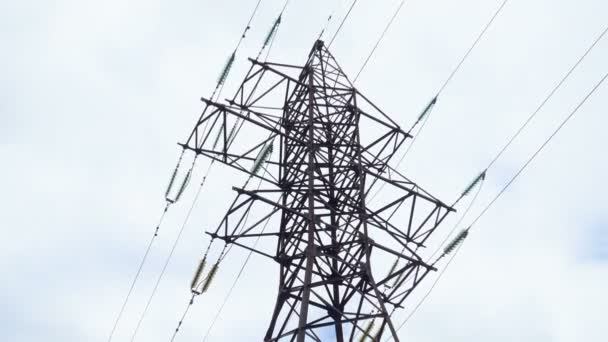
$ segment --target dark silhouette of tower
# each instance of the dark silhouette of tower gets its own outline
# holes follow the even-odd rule
[[[221,104],[204,98],[206,108],[183,148],[249,174],[251,180],[260,180],[258,187],[235,188],[236,198],[216,229],[208,233],[212,238],[245,248],[276,261],[279,268],[277,297],[264,341],[297,341],[330,339],[338,341],[369,340],[378,342],[383,335],[390,334],[399,341],[390,316],[433,268],[418,253],[432,233],[452,209],[389,166],[389,162],[410,136],[353,86],[322,41],[316,41],[304,66],[289,65],[251,60],[252,66],[234,97]],[[261,238],[276,241],[272,249],[257,247],[252,242]],[[382,189],[381,196],[374,196]]]

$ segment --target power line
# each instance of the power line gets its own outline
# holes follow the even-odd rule
[[[506,184],[500,191],[472,222],[470,226],[474,226],[479,220],[505,192],[509,187],[548,144],[560,131],[565,125],[578,111],[603,83],[608,76],[607,72],[592,89],[574,109],[560,124],[557,128],[532,155],[524,164]]]
[[[258,0],[254,9],[247,23],[246,27],[243,32],[243,33],[236,46],[235,50],[237,50],[240,46],[243,40],[245,39],[246,35],[246,34],[251,27],[251,24],[260,5],[262,0]]]
[[[608,25],[597,38],[593,42],[587,49],[585,52],[569,70],[543,100],[533,113],[529,116],[523,124],[502,148],[498,153],[491,161],[486,169],[488,169],[494,165],[494,164],[502,155],[513,142],[522,132],[527,126],[541,110],[545,105],[553,96],[557,91],[570,76],[580,64],[595,47],[598,43],[605,35],[608,31]]]
[[[196,298],[195,294],[192,294],[187,306],[179,321],[170,341],[173,342],[178,334],[179,330],[189,311],[194,302],[195,296]]]
[[[146,314],[150,304],[178,243],[180,239],[186,224],[195,205],[205,182],[207,176],[213,163],[211,163],[201,183],[191,207],[174,243],[171,251],[167,259],[151,295],[141,316],[131,340],[133,341]],[[121,318],[125,308],[149,253],[149,251],[160,226],[160,222],[157,226],[155,234],[149,244],[143,259],[140,265],[127,296],[120,310],[111,332],[108,342],[112,340],[113,335]],[[258,10],[262,0],[258,0],[247,22],[246,26],[237,43],[231,58],[233,60],[235,55],[251,27],[251,24]],[[221,96],[231,61],[229,61],[222,72],[222,74],[211,96],[212,99],[219,90],[218,97]],[[163,218],[171,202],[169,200],[163,214]],[[179,161],[172,179],[172,182],[180,163]],[[194,166],[194,162],[188,173],[192,172]],[[180,162],[183,154],[183,150],[180,157]]]
[[[416,140],[419,135],[417,134],[413,136],[412,140],[406,149],[404,153],[400,158],[397,163],[394,169],[397,170],[409,152]],[[369,202],[371,203],[384,188],[385,187],[387,183],[383,182],[384,183],[381,183],[379,187],[372,196],[370,196]],[[428,115],[424,120],[419,132],[423,129],[426,124],[428,120]],[[411,131],[413,129],[410,129],[410,133]],[[372,182],[372,186],[374,185]]]
[[[204,184],[204,180],[199,187],[196,194],[192,204],[185,218],[183,223],[173,244],[169,254],[166,259],[160,274],[156,282],[152,292],[140,317],[137,324],[134,332],[131,338],[131,342],[135,341],[138,332],[151,304],[159,286],[162,279],[171,260],[177,246],[180,240],[187,223],[196,204]]]
[[[469,204],[459,219],[445,237],[434,252],[429,259],[432,260],[437,254],[446,244],[452,235],[461,224],[467,216],[470,211],[476,202],[480,193],[481,193],[485,180],[482,180]]]
[[[537,108],[533,111],[515,133],[499,151],[486,167],[485,172],[492,168],[498,159],[499,159],[515,140],[524,130],[528,125],[537,115],[578,67],[582,62],[591,52],[608,31],[608,26],[607,26],[578,59],[575,63],[566,73],[555,86],[541,102]]]
[[[448,77],[444,82],[437,93],[434,99],[437,100],[446,87],[460,69],[464,63],[468,58],[477,45],[495,20],[501,12],[509,0],[504,0],[503,2],[495,12],[491,18],[484,27],[460,61],[457,65],[452,71]],[[403,155],[396,166],[397,169],[402,162],[409,153],[412,147],[416,140],[416,136],[412,141]],[[417,136],[421,135],[426,124],[430,117],[429,115],[419,130]]]
[[[111,341],[128,302],[143,268],[148,256],[154,241],[157,236],[158,230],[164,219],[164,217],[167,211],[168,205],[166,205],[164,210],[158,223],[156,227],[155,232],[147,246],[146,250],[131,284],[128,292],[123,302],[115,321],[107,341]]]
[[[438,283],[443,276],[463,245],[461,243],[454,252],[448,261],[446,265],[440,272],[438,276],[435,280],[432,285],[410,313],[405,319],[396,329],[398,332],[409,320],[418,310],[427,299],[435,288]],[[384,342],[390,341],[392,338],[390,335]]]
[[[594,93],[605,80],[608,76],[608,72],[592,89],[567,117],[561,123],[557,128],[544,142],[492,200],[469,225],[470,230],[504,193],[508,188],[540,153],[555,136]],[[483,172],[487,172],[532,120],[581,63],[608,31],[608,27],[606,27],[587,49],[584,53],[543,100],[539,106],[516,132],[507,143],[492,160]],[[398,331],[407,322],[423,303],[430,294],[451,263],[461,246],[460,244],[458,248],[452,256],[429,290],[414,309],[400,325]],[[480,185],[474,199],[456,224],[430,258],[432,259],[445,243],[449,237],[465,218],[481,189]]]
[[[228,292],[224,298],[222,303],[219,309],[213,319],[213,320],[205,334],[203,341],[206,341],[208,337],[216,322],[221,314],[233,291],[250,259],[254,251],[249,250],[248,254],[230,288]],[[270,220],[270,217],[268,217],[260,233],[263,234]],[[257,245],[261,237],[262,236],[258,236],[255,241],[251,248],[254,249]]]
[[[560,80],[557,84],[541,102],[539,106],[535,109],[522,125],[518,129],[514,135],[509,140],[506,145],[502,147],[495,157],[491,161],[483,172],[487,173],[507,149],[541,110],[543,109],[546,104],[571,75],[575,70],[595,47],[608,31],[608,25],[585,51],[576,62]],[[461,219],[462,220],[470,208],[467,208],[467,210]],[[445,243],[445,241],[441,244]]]
[[[354,79],[353,83],[356,82],[362,72],[365,68],[381,42],[396,18],[406,2],[405,0],[402,0],[398,7],[389,21],[372,49]]]
[[[481,31],[467,51],[456,66],[451,72],[440,88],[431,102],[432,106],[425,117],[422,125],[397,163],[394,169],[398,169],[401,164],[409,153],[417,139],[422,133],[427,124],[435,102],[437,102],[441,94],[445,89],[448,84],[454,77],[468,58],[492,24],[501,12],[509,0],[504,0]],[[409,130],[411,132],[420,121],[419,119]]]
[[[224,299],[222,304],[215,316],[205,336],[205,340],[222,311],[239,279],[241,276],[251,256],[252,252],[250,251],[243,264],[228,293]],[[179,320],[170,342],[173,342],[190,309],[194,302],[195,295],[193,294],[180,320]],[[264,43],[258,55],[259,57],[268,44],[268,49],[265,58],[267,60],[277,36],[279,28],[277,24],[276,30],[273,35],[272,30],[268,37],[270,40],[269,44]],[[280,23],[280,19],[284,13],[290,0],[286,0],[284,5],[279,15],[277,22]],[[263,227],[262,232],[265,230],[270,218],[269,217]],[[231,245],[224,255],[224,259],[229,252],[232,246]],[[242,188],[245,188],[251,179],[250,177]],[[258,244],[259,236],[254,243],[253,248]],[[258,190],[261,185],[262,179],[258,185]],[[240,131],[241,125],[236,132]],[[266,173],[267,169],[264,169],[264,173]],[[244,223],[242,227],[246,227]]]
[[[542,151],[549,143],[561,130],[596,91],[608,77],[608,73],[606,73],[600,80],[587,94],[554,131],[532,155],[506,184],[501,190],[493,199],[472,222],[469,227],[470,230],[479,220],[494,204],[505,192],[510,186]],[[431,287],[413,310],[399,326],[397,330],[401,329],[406,322],[411,318],[428,297],[431,293],[443,275],[446,271],[457,254],[462,245],[460,244]]]
[[[205,336],[205,340],[222,311],[232,292],[244,270],[250,258],[252,251],[250,251],[230,289],[227,295],[226,295],[220,308],[216,314],[209,329]],[[180,328],[184,321],[190,308],[194,304],[194,299],[197,294],[193,293],[191,298],[181,318],[178,322],[177,326],[172,337],[171,341],[174,341]],[[218,263],[224,259],[230,251],[232,246],[226,251],[221,253],[218,259]],[[269,221],[270,217],[268,217],[262,229],[262,233],[264,232]],[[242,225],[242,229],[244,229],[249,215],[246,215],[245,221]],[[260,238],[259,236],[254,243],[252,248],[255,248]],[[245,189],[251,178],[250,176],[247,180],[243,186]],[[257,188],[259,189],[263,180],[261,178]],[[264,167],[264,174],[267,174],[267,169]],[[206,249],[209,250],[210,246]]]
[[[345,16],[334,34],[328,45],[328,49],[332,44],[335,39],[339,33],[341,29],[351,13],[351,12],[358,1],[359,0],[354,0]]]
[[[337,10],[340,6],[339,5],[340,0],[336,0],[336,5],[333,10],[328,17],[328,18],[325,25],[322,29],[318,37],[319,41],[323,36],[335,14]]]
[[[471,46],[454,69],[450,75],[445,81],[437,93],[437,97],[442,93],[445,88],[455,75],[477,45],[486,32],[501,12],[509,0],[504,0],[486,25],[475,40]]]

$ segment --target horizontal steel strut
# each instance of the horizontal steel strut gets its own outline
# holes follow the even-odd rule
[[[279,263],[279,285],[275,304],[264,341],[322,340],[351,341],[361,337],[378,342],[385,332],[399,341],[390,319],[389,309],[401,306],[426,275],[434,269],[417,253],[437,227],[453,209],[392,169],[388,164],[410,136],[354,87],[322,41],[316,41],[304,66],[299,66],[251,60],[252,66],[233,98],[221,104],[204,98],[205,109],[183,147],[261,180],[263,185],[258,190],[235,188],[236,198],[216,229],[209,232],[211,236],[253,251]],[[366,203],[366,195],[381,184],[387,185],[376,203]],[[264,247],[252,248],[250,241],[260,237],[274,240],[273,248]],[[267,220],[274,220],[265,232],[259,230]],[[379,329],[372,332],[373,322],[378,322]]]

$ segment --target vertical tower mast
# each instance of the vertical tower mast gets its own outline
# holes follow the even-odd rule
[[[391,322],[389,309],[398,308],[432,268],[416,253],[451,209],[387,165],[409,135],[377,107],[355,89],[321,40],[316,41],[304,67],[251,60],[253,65],[234,98],[226,105],[204,100],[208,106],[184,147],[262,179],[264,186],[256,190],[234,188],[238,194],[231,207],[211,236],[252,250],[279,263],[279,285],[276,301],[264,341],[322,340],[352,341],[356,338],[379,340],[387,326],[394,339],[399,340]],[[255,171],[265,148],[277,140],[280,146],[279,156],[264,161],[264,174]],[[251,247],[247,242],[259,237],[276,238],[276,250],[268,251]],[[366,196],[383,184],[388,186],[387,193],[374,208],[366,202]],[[280,220],[266,232],[263,223],[280,213]],[[373,322],[379,322],[380,330],[371,332]],[[247,135],[237,134],[243,128]]]

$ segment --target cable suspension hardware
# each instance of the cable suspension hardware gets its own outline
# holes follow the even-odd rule
[[[461,231],[444,249],[444,251],[442,255],[441,255],[439,259],[441,259],[446,256],[453,252],[455,248],[462,244],[464,240],[465,240],[469,233],[469,228],[466,229]]]
[[[467,196],[478,184],[484,180],[485,180],[486,174],[486,170],[485,170],[479,174],[465,189],[462,193],[461,196],[461,198]]]
[[[328,171],[327,176],[319,171],[319,178],[325,177],[333,185],[334,181],[331,178],[336,174],[341,175],[341,173],[350,172],[351,171],[331,170],[333,168],[337,167],[345,170],[350,170],[349,165],[344,166],[341,163],[344,163],[331,154],[328,156],[319,153],[319,156],[313,156],[317,151],[315,151],[314,146],[321,146],[321,144],[334,145],[332,148],[343,148],[343,151],[350,153],[352,152],[347,150],[353,144],[340,135],[344,133],[342,128],[339,130],[333,126],[336,123],[333,118],[325,123],[323,120],[328,120],[322,116],[318,119],[326,125],[325,128],[327,131],[321,134],[313,130],[313,106],[320,106],[315,101],[327,101],[329,106],[345,105],[343,107],[350,108],[352,106],[343,95],[335,93],[330,95],[318,93],[317,95],[317,89],[331,89],[331,87],[327,85],[330,83],[325,83],[324,77],[327,77],[325,74],[325,70],[320,67],[323,64],[325,68],[328,65],[333,68],[329,73],[331,77],[335,77],[334,89],[336,87],[337,79],[340,78],[354,93],[359,99],[366,99],[356,91],[348,79],[337,66],[333,65],[333,57],[326,51],[323,42],[318,42],[310,54],[319,60],[318,67],[323,73],[315,79],[310,74],[314,72],[314,68],[318,66],[311,62],[313,58],[306,64],[308,69],[303,69],[300,81],[295,87],[300,87],[304,91],[297,93],[297,100],[309,106],[309,113],[303,111],[300,113],[296,107],[290,108],[294,112],[292,114],[297,119],[294,122],[307,122],[303,120],[310,118],[308,132],[300,127],[305,127],[304,125],[295,128],[295,130],[302,130],[299,132],[301,134],[290,136],[287,138],[281,136],[281,139],[288,139],[282,140],[281,153],[290,153],[290,152],[284,152],[285,150],[296,148],[291,146],[308,146],[308,149],[304,149],[305,152],[298,152],[301,153],[309,153],[311,156],[308,163],[295,159],[289,161],[298,167],[286,168],[280,170],[284,170],[283,172],[292,172],[291,170],[296,170],[294,174],[301,178],[298,178],[298,181],[305,180],[307,176],[310,180],[308,185],[310,190],[308,191],[308,206],[299,203],[307,203],[303,200],[307,198],[294,191],[293,196],[301,196],[302,201],[293,203],[289,203],[294,209],[290,209],[291,211],[283,211],[290,213],[290,217],[286,219],[293,220],[293,222],[298,224],[292,226],[302,232],[291,242],[289,238],[281,235],[275,235],[279,237],[279,239],[285,239],[289,244],[285,243],[285,246],[298,246],[297,252],[307,253],[300,265],[294,263],[289,265],[282,265],[282,267],[294,269],[295,271],[292,279],[294,283],[289,284],[290,287],[297,283],[299,285],[296,288],[301,287],[303,290],[298,293],[294,291],[294,295],[297,293],[298,298],[290,299],[299,302],[297,305],[301,305],[300,308],[303,308],[298,316],[300,321],[298,327],[294,330],[294,332],[288,331],[285,335],[293,334],[294,339],[297,334],[298,341],[304,341],[304,335],[318,339],[312,330],[314,329],[314,324],[308,325],[306,314],[308,314],[309,299],[317,301],[319,298],[312,299],[314,296],[319,296],[317,293],[313,293],[311,298],[311,274],[315,272],[315,277],[324,277],[325,274],[331,274],[329,271],[333,271],[332,266],[329,263],[322,266],[314,264],[311,260],[315,260],[317,262],[311,248],[309,249],[300,247],[305,245],[305,234],[307,228],[310,236],[308,242],[311,247],[316,237],[314,234],[318,234],[320,236],[331,230],[339,231],[353,222],[346,221],[335,224],[323,221],[321,217],[315,217],[314,213],[315,208],[320,208],[327,204],[327,209],[336,211],[336,205],[341,205],[340,203],[335,203],[336,199],[329,198],[335,196],[327,191],[327,193],[323,193],[322,202],[327,198],[327,203],[321,203],[321,201],[313,197],[317,195],[315,191],[319,192],[324,190],[315,189],[315,181],[313,177],[317,177],[314,173],[323,168],[329,168],[331,171]],[[239,208],[247,208],[240,220],[238,220],[239,223],[234,227],[234,231],[231,231],[230,236],[220,234],[220,238],[226,242],[215,263],[213,263],[206,276],[204,276],[208,253],[218,232],[213,233],[207,251],[198,265],[191,282],[192,296],[181,320],[179,321],[173,337],[174,339],[185,318],[189,308],[193,304],[195,297],[208,291],[212,285],[212,282],[217,277],[217,274],[221,262],[226,256],[232,247],[233,240],[237,239],[231,236],[239,236],[242,237],[247,235],[247,237],[256,236],[257,234],[253,234],[248,230],[244,232],[244,230],[250,213],[251,203],[262,198],[261,195],[258,194],[272,190],[265,189],[263,191],[251,191],[246,189],[251,178],[258,175],[262,169],[266,172],[266,164],[269,163],[274,147],[272,141],[266,141],[267,143],[256,145],[256,147],[250,151],[256,151],[256,149],[259,149],[255,159],[251,158],[251,155],[246,154],[240,158],[250,162],[253,160],[253,164],[249,170],[249,177],[242,189],[236,188],[239,193],[239,197],[242,193],[251,196],[253,198],[251,202],[246,202],[235,209],[232,210],[225,216],[232,215]],[[365,262],[369,262],[369,255],[367,259],[364,256],[365,251],[377,246],[381,247],[380,245],[376,245],[373,241],[367,246],[367,226],[365,226],[365,234],[362,234],[366,238],[361,241],[357,240],[353,244],[360,244],[361,256],[347,256],[357,260],[359,265],[366,265],[369,278],[363,277],[357,274],[354,277],[360,277],[362,282],[367,284],[359,289],[360,294],[369,296],[368,298],[379,301],[378,306],[376,307],[377,313],[383,313],[374,315],[373,311],[372,314],[365,315],[368,324],[359,340],[364,341],[370,339],[377,342],[382,337],[382,331],[386,323],[389,324],[394,339],[399,340],[390,320],[390,315],[384,306],[386,302],[393,305],[393,313],[402,301],[390,302],[399,296],[394,294],[398,287],[402,285],[401,277],[403,276],[403,269],[398,270],[399,261],[403,254],[403,250],[400,255],[395,252],[394,255],[399,255],[389,270],[389,276],[380,281],[378,286],[385,286],[384,293],[381,294],[372,278],[369,264],[365,264]],[[446,266],[449,265],[469,234],[470,230],[480,217],[493,205],[506,189],[519,175],[571,117],[582,104],[560,126],[554,133],[528,161],[495,198],[481,213],[468,228],[463,230],[454,237],[443,249],[442,255],[435,262],[443,258],[451,255],[450,260]],[[411,131],[421,123],[422,125],[418,131],[420,133],[428,121],[428,119],[437,101],[438,98],[446,86],[454,76],[485,33],[507,2],[508,0],[505,0],[468,51],[438,92],[437,94],[425,108],[419,116],[410,130]],[[247,105],[238,110],[235,109],[238,106],[233,103],[230,103],[230,110],[235,112],[227,112],[226,107],[219,106],[219,111],[223,111],[224,118],[228,114],[233,114],[238,116],[231,128],[228,136],[226,136],[227,120],[221,125],[224,137],[224,163],[226,163],[226,147],[232,145],[246,119],[251,121],[255,120],[249,116],[250,108]],[[167,200],[167,206],[165,207],[165,213],[170,204],[176,203],[181,197],[189,183],[196,160],[196,156],[189,170],[186,172],[184,179],[178,183],[178,172],[184,151],[183,150],[176,168],[173,173],[165,194]],[[375,177],[370,173],[375,172],[375,167],[382,172],[388,168],[388,165],[377,166],[376,165],[383,164],[385,160],[387,164],[395,151],[380,152],[378,153],[385,153],[385,156],[375,156],[365,148],[360,149],[366,153],[372,154],[369,156],[360,151],[357,152],[357,156],[359,165],[358,172],[368,172],[368,177],[374,178]],[[351,190],[347,195],[353,197],[354,199],[352,203],[358,203],[358,199],[353,196],[361,196],[361,203],[365,203],[365,195],[368,189],[366,189],[366,184],[359,185],[358,183],[351,181],[357,177],[345,177],[340,179],[342,183],[339,187],[337,187],[333,191],[342,191],[340,187],[348,187],[356,190]],[[465,217],[468,211],[477,198],[487,174],[488,168],[479,174],[465,189],[461,194],[456,203],[467,196],[477,187],[477,191],[469,207],[461,219]],[[262,53],[266,48],[269,54],[272,44],[273,43],[282,19],[282,12],[274,22],[262,45],[258,55],[258,60]],[[220,75],[215,91],[221,93],[236,57],[236,48],[224,66]],[[172,255],[186,223],[182,227],[174,245],[154,289],[152,294],[141,317],[131,341],[133,341]],[[405,243],[407,244],[416,239],[422,240],[421,242],[416,242],[416,251],[411,251],[415,256],[417,249],[424,244],[426,237],[424,239],[420,239],[419,230],[410,237],[408,228],[408,235]],[[405,1],[402,1],[397,13],[392,18],[372,52],[364,64],[363,69],[369,60]],[[269,328],[268,335],[271,338],[274,336],[284,336],[282,331],[275,327],[274,321]],[[449,211],[454,208],[443,204],[444,203],[432,198],[429,201],[437,201],[432,203],[435,203],[439,208],[446,209],[446,216]],[[354,1],[332,40],[333,41],[358,0]],[[224,302],[225,305],[234,287],[249,259],[248,257]],[[396,288],[390,294],[386,295],[387,289],[391,287],[385,285],[393,278],[397,280],[392,286]],[[380,320],[382,322],[380,329],[374,333],[374,325],[375,321],[378,317],[383,317]],[[427,230],[432,233],[432,232],[443,219],[445,215],[440,218],[439,211],[435,220],[435,225],[432,229]],[[289,308],[290,305],[292,309],[296,306],[296,304],[291,305],[291,303],[281,302],[280,295],[277,304]],[[356,125],[350,122],[341,123],[344,127],[357,127],[356,133],[358,135],[358,121]],[[401,142],[396,137],[394,143],[391,141],[390,145],[387,142],[385,146],[401,146]],[[337,120],[343,120],[343,113],[331,113],[327,114],[327,117],[332,116],[341,117]],[[595,91],[608,75],[608,73],[583,101],[583,104],[591,94]],[[332,252],[328,248],[320,249],[318,253],[329,255]],[[354,325],[353,333],[356,329],[361,330],[356,321],[359,320],[360,308]],[[193,207],[207,176],[206,173],[201,183],[201,186],[194,201]],[[216,136],[213,145],[213,150],[217,147],[220,137],[218,132],[218,136]],[[428,269],[432,269],[432,265],[426,265],[423,263],[415,267],[420,267],[421,269],[428,266]],[[260,127],[266,128],[271,130],[271,125],[262,126],[266,123],[259,121]],[[407,154],[415,139],[414,139],[399,162],[399,164]],[[304,133],[308,133],[308,145],[300,143],[307,136]],[[248,25],[241,38],[239,45],[251,26]],[[268,122],[273,122],[272,114],[270,114],[264,118],[268,120]],[[287,80],[287,93],[293,89],[288,88],[290,80],[285,76],[282,75]],[[306,278],[301,276],[304,274],[304,261],[308,262],[306,264]],[[268,65],[273,65],[272,63],[259,63],[257,60],[255,63],[262,64],[264,67],[268,67]],[[307,89],[303,80],[307,80],[308,77],[310,83]],[[393,128],[392,124],[395,124],[389,119],[391,123],[386,122],[386,126]],[[356,159],[350,155],[342,158],[350,160]],[[221,307],[220,310],[214,319],[214,324],[224,306]],[[257,236],[258,240],[264,234],[265,224],[261,234]],[[215,104],[211,101],[207,102],[207,106],[215,106]],[[276,314],[277,317],[281,312],[282,308],[278,308]],[[307,188],[303,184],[300,189],[298,189],[299,192]],[[373,225],[374,222],[370,220],[366,221],[366,224]],[[387,183],[395,182],[392,178],[387,181],[383,179]],[[412,193],[419,190],[416,184]],[[327,225],[329,229],[326,229],[320,226],[323,224]],[[214,129],[215,121],[212,125],[209,133]],[[332,295],[328,289],[327,294],[330,299]],[[342,322],[339,316],[336,318],[336,322]],[[266,202],[275,203],[275,207],[279,206],[275,202],[269,200]],[[339,137],[339,139],[345,139],[341,141],[331,140]],[[383,226],[388,231],[389,223]],[[215,158],[210,164],[209,169],[214,164]],[[370,217],[376,213],[372,212],[364,215],[370,215]],[[391,207],[393,204],[390,204],[381,211]],[[279,82],[275,87],[284,86]],[[369,169],[365,170],[363,164],[367,165]],[[371,183],[374,184],[379,178],[374,179]],[[367,208],[354,208],[362,211]],[[320,83],[323,82],[321,87],[314,82]],[[328,98],[332,98],[331,101],[336,101],[335,103],[331,103]],[[282,255],[272,256],[276,259]],[[205,130],[210,121],[205,124]],[[289,191],[281,188],[279,191]],[[371,149],[375,144],[367,147]],[[273,232],[265,235],[277,234]],[[250,256],[254,249],[250,249]],[[334,303],[333,300],[328,301],[328,303]],[[398,239],[402,238],[399,236],[393,238]],[[260,185],[263,177],[260,177]],[[416,271],[416,277],[418,277],[418,271]],[[272,92],[274,88],[267,91]],[[308,167],[303,167],[302,165],[308,165]],[[186,218],[187,222],[190,212]],[[269,220],[270,216],[266,219],[266,222]],[[306,220],[299,216],[306,217]],[[309,100],[309,102],[304,102],[304,100]],[[344,101],[344,103],[339,103],[339,101]],[[407,137],[407,133],[402,132]],[[297,155],[291,151],[292,155]],[[363,155],[367,160],[363,160]],[[285,167],[279,163],[280,167]],[[334,258],[338,258],[338,255],[334,256]],[[325,262],[319,258],[320,262]],[[287,103],[287,94],[285,98]],[[386,154],[392,154],[387,157]],[[158,231],[158,225],[155,236]],[[323,268],[323,271],[317,270]],[[406,290],[405,293],[412,290]],[[337,299],[340,296],[335,295]],[[267,94],[261,95],[260,98]],[[397,127],[400,132],[402,130]],[[285,143],[285,141],[289,141],[289,143]],[[308,66],[309,63],[313,66]],[[244,83],[250,80],[249,78]],[[286,181],[283,179],[280,182]],[[258,251],[260,254],[265,254]],[[251,92],[252,95],[255,90]],[[258,100],[252,101],[254,103]],[[284,323],[287,325],[288,321]],[[250,78],[256,77],[255,75]],[[393,148],[396,150],[398,147]],[[331,15],[328,21],[331,19]],[[292,131],[290,134],[294,134]],[[315,134],[319,134],[317,137]],[[378,144],[380,147],[382,144]],[[403,200],[397,200],[398,202]],[[260,224],[263,220],[260,220]],[[321,236],[318,239],[321,240]],[[329,237],[335,239],[335,237]],[[440,274],[440,278],[443,272]],[[322,36],[324,29],[321,34]],[[308,98],[306,96],[311,96]],[[247,172],[247,170],[242,171]],[[355,191],[360,191],[357,193]],[[459,225],[460,222],[455,227]],[[273,108],[273,107],[266,107]]]
[[[186,224],[195,205],[211,169],[215,161],[211,161],[209,166],[203,177],[196,195],[191,207],[181,228],[163,268],[152,293],[140,318],[134,333],[130,341],[134,341],[140,326],[145,316],[159,284],[169,263],[175,249],[180,239]],[[214,99],[221,96],[222,91],[235,61],[237,52],[251,27],[251,24],[260,5],[262,0],[258,0],[255,7],[239,40],[235,48],[222,69],[215,87],[210,98]],[[174,197],[170,196],[173,191],[177,174],[184,153],[183,149],[177,165],[172,175],[168,186],[165,195],[167,202],[163,215],[167,211],[169,206],[179,200],[183,194],[190,180],[196,160],[196,155],[191,167],[188,171],[178,190]],[[126,305],[126,300],[123,308],[110,335],[108,342],[110,342],[123,310]],[[155,237],[157,235],[160,224],[156,228]],[[202,115],[204,115],[208,107],[206,107]]]
[[[454,252],[451,257],[438,276],[431,287],[406,318],[399,326],[397,330],[401,329],[417,311],[431,293],[446,271],[457,254],[470,231],[477,223],[516,180],[525,170],[540,154],[544,149],[552,140],[574,116],[580,109],[605,81],[608,77],[608,73],[605,73],[602,77],[577,105],[562,121],[552,133],[526,161],[496,195],[481,211],[475,218],[466,230],[464,230],[449,244],[445,247],[444,252],[436,261],[437,262],[444,257]],[[574,70],[598,43],[608,30],[608,26],[585,52],[575,65],[570,69],[566,75],[550,93],[548,97],[542,102],[540,108],[533,112],[531,116],[517,132],[505,147],[501,149],[496,158],[493,159],[484,173],[491,167],[528,123],[552,96]],[[390,341],[390,337],[384,341]]]
[[[421,127],[408,146],[405,151],[396,164],[395,169],[398,169],[401,164],[409,153],[417,139],[421,134],[428,121],[428,119],[438,100],[440,95],[444,90],[447,85],[453,78],[459,70],[494,21],[503,9],[508,0],[505,0],[493,15],[482,31],[480,33],[471,46],[440,88],[436,94],[425,108],[420,114],[417,119],[408,131],[408,134],[412,132],[419,123],[423,122]],[[385,33],[396,16],[399,12],[403,3],[398,8],[395,14],[389,23],[384,33]],[[370,201],[374,199],[375,197],[382,189],[382,187],[371,197]],[[359,73],[360,73],[366,65],[365,63]],[[382,34],[378,42],[384,37]],[[377,44],[374,48],[377,48]]]
[[[419,132],[420,132],[426,123],[429,116],[433,110],[437,101],[437,97],[434,97],[429,103],[422,111],[419,115],[417,120],[411,127],[408,131],[408,134],[412,135],[411,134],[414,129],[418,124],[421,120],[423,123]],[[398,169],[404,159],[409,152],[414,143],[419,135],[415,134],[412,139],[412,140],[396,164],[395,169]],[[386,183],[382,183],[380,186],[370,198],[369,200],[370,204],[376,197],[385,187]],[[378,181],[376,179],[374,182]]]
[[[431,103],[427,108],[428,110],[423,111],[421,115],[411,128],[410,133],[416,125],[424,119],[424,121],[421,127],[410,143],[407,149],[398,162],[395,167],[397,169],[409,153],[412,147],[417,140],[417,137],[421,135],[425,126],[428,121],[428,115],[432,110],[441,95],[449,83],[457,73],[481,40],[497,17],[502,11],[509,0],[504,0],[487,23],[459,62],[449,75],[437,92]]]
[[[271,42],[276,33],[281,22],[281,15],[278,15],[280,16],[276,19],[268,33],[265,39],[256,59],[259,59],[261,55],[264,50]]]
[[[169,196],[171,191],[178,172],[179,166],[183,157],[184,153],[185,150],[182,150],[182,152],[180,156],[176,167],[173,172],[171,177],[165,193],[165,197],[168,202],[170,202]]]
[[[191,286],[190,287],[193,292],[198,288],[202,280],[202,274],[205,268],[207,255],[205,255],[201,260],[198,266],[191,282]]]
[[[218,87],[224,84],[234,63],[236,54],[235,50],[228,59],[224,66],[224,67],[221,72],[219,78],[218,76],[217,87]]]
[[[409,131],[410,132],[424,119],[432,112],[432,110],[437,102],[437,96],[435,96],[424,109],[420,114],[417,119],[415,123],[412,126]]]
[[[212,267],[209,273],[202,286],[201,294],[202,293],[206,293],[209,288],[216,275],[219,268],[219,261],[212,266]]]
[[[214,265],[205,278],[202,277],[204,266],[200,267],[204,260],[206,262],[207,255],[213,244],[215,238],[212,237],[207,247],[206,253],[194,274],[191,284],[192,299],[207,291],[216,274],[221,261],[229,251],[222,251],[222,255]],[[261,47],[257,56],[259,58],[265,49],[268,48],[267,57],[278,32],[280,24],[282,21],[282,16],[290,0],[287,0],[284,5],[278,17],[274,22]],[[250,176],[245,183],[243,189],[247,186],[253,175],[259,173],[263,165],[270,157],[273,151],[272,140],[260,150],[252,168]],[[228,148],[232,145],[244,121],[239,118],[233,125],[228,136]],[[186,316],[190,306],[194,303],[191,299],[174,333],[172,340],[175,338]],[[221,129],[216,137],[216,141],[219,141]],[[215,160],[211,160],[210,168],[214,164]],[[216,147],[217,143],[214,143],[214,148]],[[204,183],[206,175],[203,180]]]
[[[263,164],[268,161],[273,151],[273,145],[272,143],[268,143],[261,149],[251,169],[250,173],[251,173],[250,177],[251,177],[255,174],[258,174],[261,169]]]
[[[323,36],[330,24],[336,12],[340,6],[340,0],[336,0],[336,5],[329,16],[328,17],[325,24],[320,33],[318,37],[318,40],[321,40]]]

